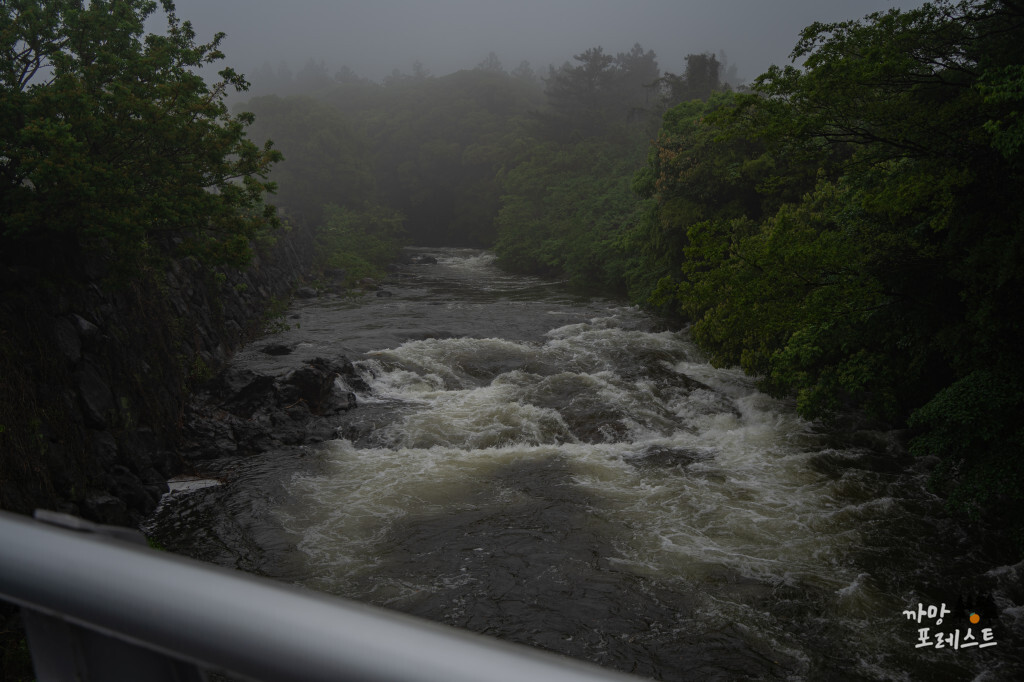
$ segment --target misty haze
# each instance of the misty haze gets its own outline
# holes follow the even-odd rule
[[[257,87],[267,87],[256,77],[267,64],[276,72],[284,63],[294,75],[310,60],[324,65],[331,76],[344,67],[365,78],[379,82],[396,70],[409,73],[417,62],[436,77],[474,67],[493,53],[509,71],[525,60],[542,75],[585,49],[600,46],[612,54],[630,49],[637,42],[654,51],[662,68],[673,73],[683,70],[687,53],[725,53],[739,80],[750,81],[773,64],[786,64],[801,29],[814,22],[854,19],[876,11],[920,6],[921,2],[895,2],[891,0],[856,0],[848,2],[727,0],[713,3],[673,0],[557,0],[506,2],[495,0],[395,0],[322,2],[304,1],[285,3],[241,0],[187,1],[175,3],[180,16],[193,22],[201,39],[225,31],[226,63],[250,77]]]

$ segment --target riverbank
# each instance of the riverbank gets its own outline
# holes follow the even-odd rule
[[[4,269],[0,274],[0,385],[0,507],[23,514],[46,507],[107,524],[134,526],[154,510],[169,477],[181,472],[183,462],[177,453],[186,401],[191,391],[221,369],[239,346],[263,331],[268,310],[281,305],[303,282],[314,262],[314,238],[310,230],[298,228],[278,233],[275,245],[259,249],[247,269],[207,269],[192,259],[173,260],[163,268],[141,266],[129,278],[112,271],[102,255],[70,264],[58,278],[27,267]]]

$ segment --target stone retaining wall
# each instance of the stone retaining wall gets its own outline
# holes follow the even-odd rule
[[[64,275],[62,285],[26,269],[6,268],[0,275],[0,508],[28,514],[38,506],[67,512],[103,523],[134,526],[153,510],[169,478],[185,466],[176,453],[185,402],[192,389],[220,369],[240,345],[262,330],[268,305],[288,298],[314,263],[314,241],[308,230],[281,232],[277,243],[256,256],[247,270],[215,272],[190,259],[173,262],[166,272],[152,271],[114,284],[101,259],[74,264],[75,272]]]

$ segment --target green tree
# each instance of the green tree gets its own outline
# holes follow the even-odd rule
[[[83,249],[110,251],[127,262],[176,242],[181,250],[213,261],[239,264],[248,258],[250,240],[263,228],[277,224],[274,209],[263,204],[264,195],[274,187],[265,178],[279,155],[268,143],[260,147],[247,140],[244,128],[253,121],[249,114],[230,115],[223,101],[228,88],[245,89],[245,79],[230,69],[221,70],[219,82],[209,87],[196,71],[224,57],[219,48],[223,33],[208,43],[197,43],[191,24],[177,19],[172,1],[160,2],[168,23],[165,34],[145,34],[144,23],[157,9],[157,3],[145,0],[10,0],[0,15],[0,226],[1,257],[10,261],[61,252],[73,255]]]
[[[420,244],[490,246],[494,242],[493,219],[498,210],[499,174],[503,167],[510,166],[519,151],[523,134],[521,119],[537,103],[539,91],[527,83],[508,74],[489,70],[464,70],[438,78],[408,79],[379,89],[362,111],[353,112],[373,150],[373,161],[383,202],[405,214],[410,238]],[[345,105],[333,96],[330,101]]]
[[[1024,378],[1019,370],[1019,321],[1024,318],[1024,209],[1019,145],[1024,12],[1014,1],[963,0],[871,15],[864,20],[813,25],[804,30],[793,56],[804,60],[804,69],[774,67],[754,82],[755,95],[737,96],[716,111],[698,111],[683,105],[666,115],[666,131],[636,185],[652,199],[640,240],[660,239],[681,252],[679,269],[663,282],[660,293],[694,320],[694,334],[718,364],[740,364],[773,392],[796,395],[801,413],[816,418],[849,409],[865,410],[891,423],[914,428],[913,451],[941,457],[937,483],[960,508],[1012,518],[1024,510],[1024,464],[1015,414],[1024,400]]]
[[[571,142],[581,137],[621,137],[620,131],[629,123],[646,122],[645,117],[636,115],[653,108],[652,95],[660,74],[654,51],[645,51],[638,42],[629,52],[610,55],[600,45],[573,56],[576,65],[567,62],[557,69],[550,67],[545,89],[548,106],[546,117],[546,134],[562,142]]]
[[[334,82],[327,69],[326,65],[323,60],[316,61],[309,57],[302,69],[295,75],[295,85],[298,92],[304,94],[311,93],[331,86]]]
[[[712,53],[687,54],[685,69],[682,75],[667,73],[659,81],[665,102],[670,106],[683,102],[694,100],[703,100],[709,98],[713,92],[722,88],[721,74],[722,65]]]
[[[634,259],[625,238],[638,219],[639,200],[632,191],[632,176],[642,164],[657,104],[654,92],[659,73],[655,54],[636,43],[630,51],[611,56],[598,46],[575,56],[576,66],[567,63],[559,69],[552,68],[546,83],[547,108],[534,117],[529,138],[522,140],[514,160],[503,175],[502,205],[496,221],[499,236],[495,248],[502,266],[522,272],[568,277],[577,286],[620,293],[634,287]]]
[[[492,50],[483,61],[481,61],[476,67],[477,70],[490,71],[496,73],[505,73],[505,71],[498,56]]]
[[[256,119],[251,128],[252,134],[273,139],[285,158],[275,166],[270,177],[278,186],[277,203],[288,217],[315,226],[321,223],[325,204],[359,207],[376,197],[376,183],[373,173],[370,151],[365,140],[352,126],[348,117],[331,105],[309,97],[295,96],[285,97],[267,96],[252,99],[243,106],[255,114]]]
[[[324,209],[324,220],[317,233],[321,266],[344,270],[346,282],[350,285],[363,278],[383,276],[386,266],[394,261],[404,243],[405,231],[401,214],[378,204],[370,204],[358,209],[328,204]]]
[[[636,144],[632,150],[595,138],[589,138],[570,145],[547,141],[527,147],[529,158],[521,161],[505,176],[501,209],[496,220],[498,240],[494,247],[501,266],[518,272],[567,277],[577,286],[621,293],[625,291],[630,258],[622,243],[623,237],[638,217],[639,202],[632,190],[631,177],[643,159],[641,146]]]

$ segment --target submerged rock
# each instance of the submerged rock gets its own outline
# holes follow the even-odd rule
[[[638,468],[645,469],[664,469],[676,467],[686,467],[695,463],[709,460],[712,456],[707,452],[690,448],[653,446],[646,449],[641,456],[627,459],[629,463]]]
[[[279,356],[291,354],[293,350],[291,347],[281,343],[271,343],[261,349],[263,353],[274,356]]]

